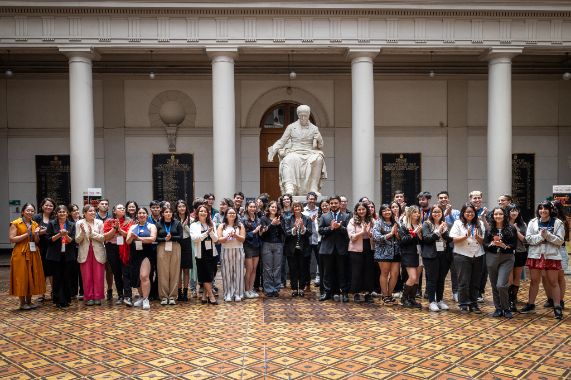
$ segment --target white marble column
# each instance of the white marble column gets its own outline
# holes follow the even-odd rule
[[[362,195],[371,198],[375,197],[375,161],[374,104],[373,58],[379,53],[379,49],[349,49],[348,56],[351,60],[352,86],[352,198],[355,203]]]
[[[207,49],[207,53],[212,61],[212,87],[213,119],[213,163],[214,193],[217,199],[225,197],[231,198],[236,189],[236,145],[235,106],[234,60],[237,55],[237,49],[233,48],[226,49]]]
[[[512,188],[512,112],[511,89],[511,61],[514,56],[521,53],[521,49],[492,49],[487,56],[489,63],[488,92],[488,117],[487,140],[487,173],[488,187],[487,202],[490,206],[495,205],[498,197],[502,194],[511,194]]]
[[[92,48],[70,48],[59,49],[69,58],[69,87],[70,109],[70,161],[71,183],[71,196],[72,202],[81,206],[83,193],[90,187],[95,187],[95,152],[94,129],[92,72],[92,60],[98,57]]]

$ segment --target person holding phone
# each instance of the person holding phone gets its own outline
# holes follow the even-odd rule
[[[478,306],[478,301],[482,268],[484,257],[484,252],[483,245],[485,228],[483,222],[477,217],[475,206],[470,203],[466,203],[460,210],[460,219],[455,221],[450,231],[449,235],[453,240],[454,246],[453,250],[454,256],[453,260],[458,274],[458,300],[461,312],[470,312],[481,313],[481,309]]]
[[[276,201],[272,201],[267,205],[266,214],[262,217],[260,222],[262,226],[260,233],[262,244],[263,286],[266,297],[278,297],[281,283],[281,269],[283,253],[283,247],[285,236],[284,220],[282,220],[280,210]]]
[[[31,203],[25,203],[22,208],[21,216],[10,223],[9,232],[9,237],[10,243],[14,244],[12,252],[10,270],[10,295],[19,297],[20,303],[20,310],[29,310],[37,307],[32,301],[32,295],[44,294],[46,289],[45,279],[38,245],[40,228],[39,224],[32,219],[36,209]]]

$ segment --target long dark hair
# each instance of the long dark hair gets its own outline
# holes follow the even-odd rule
[[[508,225],[509,227],[509,218],[507,212],[502,207],[498,206],[492,209],[491,213],[491,217],[489,223],[491,229],[497,229],[497,223],[494,217],[493,216],[496,211],[496,210],[500,210],[502,212],[503,216],[503,229],[507,228]]]
[[[508,219],[509,221],[511,217],[510,215],[512,211],[516,211],[518,212],[518,216],[515,220],[515,224],[520,225],[520,226],[525,225],[525,222],[521,213],[521,210],[518,205],[514,203],[510,203],[506,208],[506,211],[508,215]]]
[[[52,198],[48,197],[45,197],[40,203],[39,207],[38,212],[43,215],[43,206],[48,202],[52,203],[53,207],[52,211],[49,216],[49,219],[54,219],[55,217],[55,213],[56,203]]]
[[[385,203],[380,205],[378,213],[379,215],[379,219],[383,221],[383,222],[387,222],[386,221],[382,214],[383,214],[383,211],[388,209],[391,213],[390,212],[391,216],[390,219],[391,225],[395,224],[396,222],[394,215],[392,212],[391,207],[389,204],[388,204]]]
[[[462,207],[460,211],[460,219],[462,222],[465,228],[468,228],[468,220],[464,217],[465,211],[469,208],[471,208],[474,213],[474,219],[472,219],[472,224],[478,226],[478,227],[483,236],[483,230],[482,232],[481,227],[478,221],[478,216],[476,212],[475,206],[470,203],[465,203]]]
[[[389,204],[388,205],[390,210],[391,208],[391,214],[392,212],[392,207],[394,203],[398,208],[399,212],[399,215],[396,217],[400,218],[402,214],[403,216],[404,211],[400,204],[398,202],[394,201],[393,201]]]
[[[236,218],[234,222],[234,228],[238,228],[238,229],[242,228],[243,225],[238,214],[238,211],[232,206],[233,207],[228,207],[228,209],[224,215],[223,221],[222,224],[223,226],[223,230],[228,224],[228,218],[227,216],[229,211],[232,210],[236,213]]]
[[[137,220],[137,215],[139,208],[139,207],[136,201],[130,200],[126,202],[125,207],[126,213],[125,215],[130,218],[134,220]],[[128,208],[128,207],[130,204],[134,204],[136,209],[134,215],[129,213]]]
[[[430,208],[430,213],[429,220],[428,220],[431,224],[436,225],[435,221],[434,223],[433,213],[434,209],[438,208],[441,212],[442,215],[440,220],[441,224],[443,221],[445,224],[445,220],[444,211],[441,206],[437,205],[439,204],[435,204],[431,207]]]
[[[540,209],[547,209],[550,213],[550,218],[553,218],[554,208],[553,204],[551,202],[547,201],[544,201],[539,203],[536,209],[536,215],[539,220],[541,218],[539,212]]]
[[[270,218],[270,206],[275,203],[276,205],[277,210],[276,213],[276,217],[282,216],[281,215],[281,208],[278,202],[276,201],[270,201],[267,206],[266,209],[266,217],[269,218]]]
[[[206,212],[207,212],[206,223],[208,226],[212,226],[213,225],[211,217],[211,214],[207,206],[203,204],[202,204],[195,209],[195,222],[196,222],[200,223],[199,214],[199,212],[201,208],[205,208]]]
[[[176,210],[173,217],[181,222],[181,223],[188,219],[190,215],[190,211],[187,202],[184,200],[180,199],[176,202],[175,206],[175,210]],[[182,221],[179,215],[178,208],[181,204],[185,206],[186,212],[185,210],[184,219],[183,217]]]
[[[367,204],[363,202],[359,202],[354,206],[353,220],[356,225],[359,225],[363,223],[370,223],[371,219],[371,215],[370,210]],[[360,217],[357,213],[357,209],[362,206],[366,209],[366,213],[363,220],[362,221]]]

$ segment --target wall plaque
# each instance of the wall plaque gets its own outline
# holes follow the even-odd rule
[[[186,200],[190,204],[194,198],[193,160],[193,154],[153,154],[152,168],[153,172],[153,200],[163,200],[170,201],[174,208],[174,202],[180,199]]]
[[[396,154],[381,154],[381,183],[382,203],[391,203],[395,190],[400,190],[404,191],[407,204],[411,205],[416,203],[416,196],[421,190],[421,153],[398,153]]]
[[[534,217],[535,205],[535,154],[521,154],[512,154],[512,196],[515,203],[520,207],[522,216],[526,222]]]
[[[47,197],[53,198],[57,205],[62,204],[67,205],[71,203],[70,161],[70,155],[35,155],[36,179],[36,191],[37,205],[41,204],[41,200]]]

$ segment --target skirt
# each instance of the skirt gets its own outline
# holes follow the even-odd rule
[[[406,268],[407,267],[419,267],[420,265],[420,257],[417,253],[411,254],[405,254],[401,253],[401,266]]]
[[[528,253],[527,251],[522,251],[524,252],[516,252],[515,254],[515,258],[514,267],[522,267],[526,265],[526,264]]]
[[[254,247],[248,244],[244,244],[243,247],[245,254],[245,258],[247,259],[260,256],[261,247]]]
[[[193,268],[192,251],[192,243],[191,238],[185,238],[187,239],[183,239],[180,241],[181,251],[181,269],[191,269]]]
[[[562,269],[560,260],[555,260],[547,259],[542,255],[540,259],[536,259],[528,258],[526,262],[526,266],[530,269],[543,270],[560,270]]]
[[[208,254],[206,252],[202,252],[202,258],[196,258],[197,274],[197,279],[199,283],[211,283],[214,279],[217,267],[216,257],[212,257],[212,253]]]

